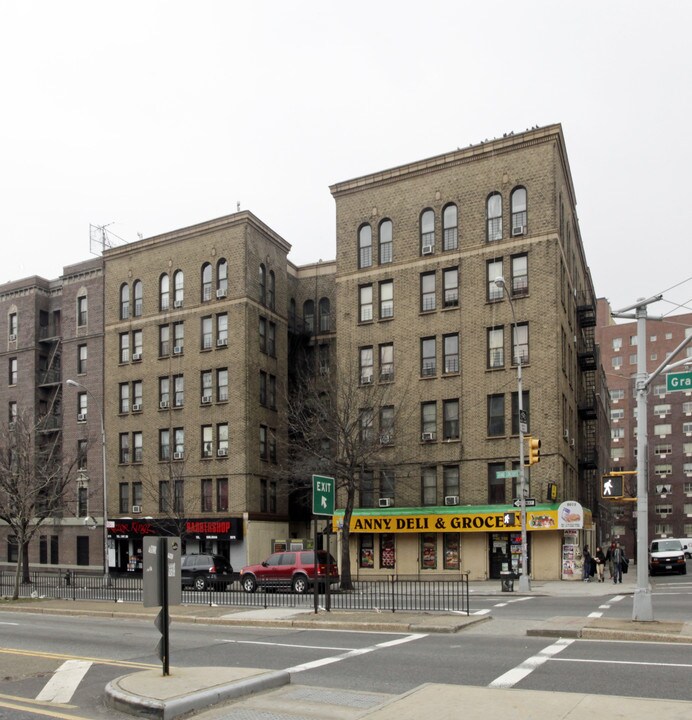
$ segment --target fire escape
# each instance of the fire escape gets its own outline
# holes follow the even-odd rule
[[[578,455],[579,479],[579,494],[578,499],[581,504],[596,511],[596,497],[599,441],[598,432],[597,379],[600,364],[599,357],[599,349],[595,343],[596,311],[595,300],[585,293],[580,293],[577,302],[577,353],[579,370],[578,401],[578,412],[580,421]]]
[[[37,372],[38,404],[38,450],[43,461],[47,464],[60,459],[62,428],[62,384],[61,355],[62,341],[60,333],[59,316],[56,314],[54,322],[39,326],[38,368]]]

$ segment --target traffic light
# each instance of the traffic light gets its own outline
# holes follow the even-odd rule
[[[601,479],[601,499],[608,499],[623,498],[624,492],[623,475],[603,475]]]
[[[525,462],[525,465],[530,466],[539,462],[540,460],[540,451],[541,443],[540,439],[529,436],[527,436],[528,452],[528,456]]]
[[[505,512],[503,518],[503,522],[505,526],[514,526],[516,521],[516,512]]]

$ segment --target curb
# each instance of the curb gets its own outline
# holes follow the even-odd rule
[[[233,680],[210,687],[190,692],[165,700],[136,694],[122,687],[133,678],[147,675],[149,671],[143,673],[136,673],[118,678],[109,683],[105,689],[106,704],[113,709],[131,714],[154,718],[161,720],[170,720],[195,711],[199,711],[224,702],[248,695],[280,687],[290,683],[290,674],[285,671],[277,671],[265,672],[259,675],[238,680]],[[163,678],[159,675],[157,680],[162,682]]]

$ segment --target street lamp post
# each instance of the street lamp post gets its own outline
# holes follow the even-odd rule
[[[66,384],[71,387],[80,388],[87,393],[87,396],[92,398],[99,411],[100,417],[101,443],[102,456],[103,516],[103,560],[104,580],[106,584],[109,584],[110,577],[109,572],[108,549],[108,523],[107,500],[106,447],[105,427],[103,410],[101,405],[91,391],[84,384],[72,379],[67,379]]]
[[[516,361],[517,368],[519,445],[519,485],[521,529],[521,574],[519,578],[519,592],[529,592],[531,588],[528,567],[528,550],[527,537],[525,475],[524,458],[524,429],[525,421],[523,407],[522,372],[522,356],[517,356]],[[510,305],[512,316],[512,324],[513,330],[510,343],[512,355],[514,351],[514,343],[517,327],[515,311],[511,295],[507,288],[504,278],[500,276],[494,280],[495,285],[503,290],[506,295]]]

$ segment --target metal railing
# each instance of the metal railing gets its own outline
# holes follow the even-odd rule
[[[469,614],[469,595],[468,574],[462,574],[453,578],[425,579],[392,575],[380,580],[354,580],[352,590],[343,591],[333,584],[327,596],[324,586],[320,584],[318,603],[321,608],[329,610],[347,610],[403,612],[452,612]],[[142,576],[138,574],[128,575],[111,574],[107,579],[102,575],[66,571],[50,573],[31,572],[29,583],[20,583],[19,596],[80,601],[142,602]],[[314,606],[314,591],[311,586],[306,593],[293,593],[290,584],[271,581],[260,581],[254,592],[245,592],[236,580],[228,589],[218,590],[211,587],[201,591],[183,588],[182,599],[184,604],[212,604],[228,606],[265,608],[274,607],[304,607],[307,611]],[[14,590],[15,572],[0,570],[0,595],[10,597]]]

